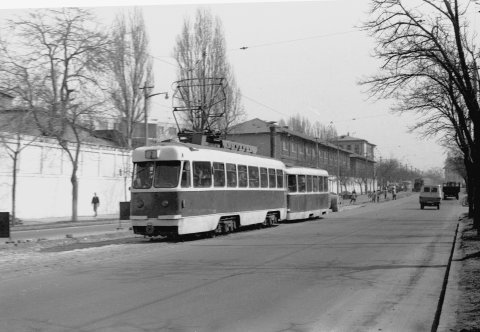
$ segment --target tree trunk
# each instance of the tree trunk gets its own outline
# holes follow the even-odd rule
[[[72,212],[71,221],[75,223],[78,219],[78,179],[76,175],[77,171],[77,167],[75,166],[74,166],[72,172],[71,178],[72,188]]]
[[[474,172],[472,168],[474,167],[470,166],[467,169],[467,190],[468,208],[469,206],[468,212],[468,216],[469,218],[473,218],[474,210],[473,204],[474,194]]]
[[[16,197],[17,177],[17,169],[18,157],[18,153],[17,150],[14,154],[13,161],[12,182],[12,204],[11,213],[12,221],[12,225],[14,225],[16,220]]]

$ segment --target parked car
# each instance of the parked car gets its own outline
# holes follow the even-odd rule
[[[436,206],[438,210],[439,208],[440,210],[440,204],[442,197],[442,187],[439,185],[425,185],[421,188],[420,192],[419,199],[421,209],[424,209],[425,206]]]

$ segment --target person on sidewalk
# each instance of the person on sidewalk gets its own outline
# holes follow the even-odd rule
[[[355,204],[356,200],[357,197],[356,192],[357,191],[353,190],[351,196],[350,204],[353,204],[351,203]]]
[[[93,206],[94,214],[95,218],[97,215],[97,210],[100,203],[99,199],[96,193],[95,192],[91,202],[92,206]]]
[[[392,200],[396,200],[397,193],[396,191],[396,187],[393,187],[392,190]]]

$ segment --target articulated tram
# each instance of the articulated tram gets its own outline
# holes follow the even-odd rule
[[[315,217],[325,213],[329,207],[327,177],[327,171],[296,167],[288,169],[282,161],[266,157],[235,152],[223,149],[184,143],[164,143],[157,146],[141,147],[133,151],[134,169],[131,190],[130,216],[134,233],[149,236],[172,236],[206,232],[227,233],[248,225],[258,225],[269,226],[275,224],[280,220],[288,220]],[[288,180],[288,194],[286,180]]]

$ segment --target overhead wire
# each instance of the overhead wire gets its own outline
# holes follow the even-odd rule
[[[280,41],[267,43],[259,44],[248,46],[244,46],[237,48],[231,49],[228,51],[242,50],[246,50],[252,48],[254,48],[270,46],[289,43],[314,39],[329,37],[338,35],[351,34],[349,33],[359,32],[356,30],[352,30],[348,31],[326,34],[313,36],[294,39]]]
[[[357,30],[351,30],[349,31],[338,32],[332,33],[312,36],[299,38],[280,41],[266,43],[246,46],[243,46],[239,48],[234,48],[226,51],[231,51],[246,50],[252,48],[266,47],[276,45],[303,41],[334,36],[348,34],[358,32]],[[289,117],[289,115],[278,110],[274,108],[245,95],[242,92],[242,97],[250,101],[268,109],[278,114]],[[157,56],[151,55],[151,57],[157,60],[177,68],[181,68],[178,65],[164,60],[161,58],[171,58],[171,56]]]

